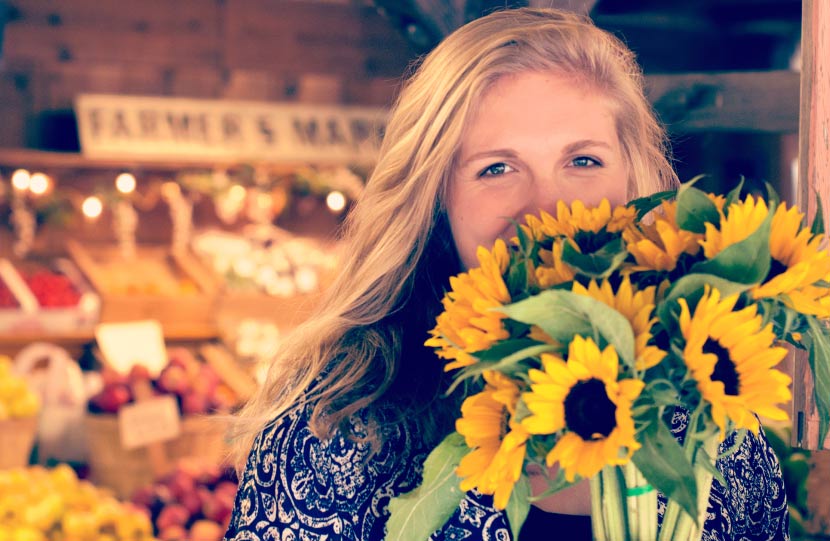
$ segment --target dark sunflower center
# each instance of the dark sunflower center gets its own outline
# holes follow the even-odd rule
[[[604,383],[596,378],[579,382],[573,386],[564,401],[565,419],[567,428],[577,434],[584,440],[593,440],[593,435],[598,433],[606,438],[616,426],[616,406],[607,396]]]
[[[788,270],[788,266],[782,263],[776,259],[772,257],[770,268],[765,281],[769,281]]]
[[[608,232],[605,227],[596,232],[586,231],[580,230],[576,232],[573,239],[579,248],[582,254],[591,254],[599,250],[615,237],[615,234]]]
[[[718,359],[711,377],[712,381],[719,381],[723,383],[725,388],[725,394],[734,396],[739,394],[740,381],[734,365],[729,355],[729,351],[721,346],[717,341],[708,338],[703,347],[703,352],[716,355]]]

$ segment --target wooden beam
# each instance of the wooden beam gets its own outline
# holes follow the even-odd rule
[[[827,91],[830,87],[830,5],[824,0],[802,0],[802,60],[799,141],[799,173],[795,190],[796,202],[811,221],[816,212],[817,194],[821,196],[824,208],[824,224],[830,222],[830,149],[830,98]],[[813,384],[807,358],[802,353],[794,356],[793,404],[794,416],[793,444],[810,449],[830,448],[830,440],[819,441],[818,432],[819,419],[813,398]]]
[[[785,133],[798,131],[799,74],[791,71],[768,71],[760,72],[696,73],[672,75],[650,75],[646,77],[647,95],[670,132],[721,131],[741,131]]]

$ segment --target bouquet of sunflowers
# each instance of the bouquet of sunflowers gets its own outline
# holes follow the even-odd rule
[[[421,487],[392,501],[387,539],[425,539],[447,521],[469,489],[493,496],[494,506],[505,511],[515,540],[533,500],[527,475],[529,465],[545,472],[558,462],[558,473],[549,477],[550,490],[538,499],[587,478],[591,484],[593,536],[600,540],[700,540],[712,480],[720,475],[714,464],[725,436],[737,431],[733,453],[749,431],[759,431],[759,417],[786,422],[788,415],[781,407],[791,399],[789,376],[775,368],[787,354],[784,343],[809,351],[823,442],[830,417],[830,332],[824,323],[830,316],[830,253],[823,244],[822,208],[811,226],[805,225],[803,213],[779,200],[771,188],[766,195],[741,197],[740,186],[723,197],[696,189],[692,181],[671,192],[663,192],[614,209],[607,201],[592,209],[577,201],[570,206],[559,203],[556,215],[528,216],[511,242],[497,241],[491,250],[478,248],[480,266],[452,278],[441,315],[426,344],[436,349],[454,375],[454,383],[475,389],[462,406],[455,430],[427,457]],[[672,413],[679,410],[689,415],[684,437],[679,442],[669,428]],[[657,491],[668,500],[658,536]]]

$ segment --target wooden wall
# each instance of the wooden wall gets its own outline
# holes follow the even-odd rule
[[[61,111],[68,111],[76,94],[86,92],[321,103],[385,105],[392,100],[401,77],[414,54],[402,36],[370,6],[344,0],[7,0],[0,72],[0,147],[44,146],[43,127]]]

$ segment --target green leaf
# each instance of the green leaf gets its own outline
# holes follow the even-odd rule
[[[528,477],[523,474],[514,487],[505,510],[512,535],[512,539],[518,540],[521,528],[525,521],[530,509],[530,503],[529,499],[531,495],[530,483]]]
[[[683,184],[678,191],[676,219],[679,227],[685,230],[697,233],[705,233],[705,223],[719,224],[720,220],[720,214],[717,207],[713,201],[704,192],[690,185],[698,179],[694,179],[691,181]]]
[[[773,205],[777,207],[780,203],[780,198],[778,194],[773,185],[769,182],[765,182],[765,186],[767,194],[766,200],[769,206],[773,206]]]
[[[619,267],[628,255],[626,251],[621,237],[617,237],[607,243],[601,248],[590,254],[584,254],[580,252],[568,242],[564,243],[562,258],[563,262],[568,264],[575,268],[581,273],[587,276],[595,278],[602,278],[606,277]]]
[[[813,393],[819,416],[819,438],[820,446],[825,441],[830,423],[830,332],[814,317],[807,317],[811,342],[809,349],[809,362],[812,372],[814,388]]]
[[[682,277],[667,290],[665,298],[657,305],[657,316],[665,325],[673,318],[672,311],[676,306],[675,301],[680,298],[685,298],[692,311],[703,294],[706,284],[718,290],[723,297],[742,292],[748,289],[751,285],[731,281],[712,274],[694,273]]]
[[[769,246],[770,229],[775,207],[770,207],[767,217],[757,229],[745,239],[727,247],[711,259],[697,264],[692,267],[692,272],[712,274],[729,280],[747,284],[755,284],[764,280],[769,272],[771,261]]]
[[[816,192],[816,210],[811,228],[811,234],[818,236],[823,236],[825,233],[825,229],[823,209],[822,203],[820,195]]]
[[[448,436],[430,453],[424,464],[423,480],[420,486],[409,493],[393,498],[389,504],[390,517],[387,524],[387,541],[422,541],[441,528],[452,515],[464,497],[464,493],[459,489],[460,479],[455,475],[455,470],[462,457],[470,451],[460,434],[454,432]]]
[[[685,298],[689,299],[701,296],[704,290],[705,285],[708,285],[720,292],[722,296],[727,296],[747,290],[751,285],[726,279],[712,274],[698,273],[693,273],[682,277],[671,286],[666,293],[665,301],[677,300],[679,298]]]
[[[634,367],[634,335],[630,324],[626,318],[616,310],[593,298],[562,290],[546,290],[534,296],[498,309],[514,320],[539,326],[544,332],[562,344],[566,344],[572,341],[574,335],[578,334],[585,337],[592,337],[595,329],[609,344],[613,345],[619,357],[630,367]]]
[[[626,206],[634,208],[637,212],[637,220],[641,219],[652,210],[661,204],[662,201],[668,200],[673,198],[677,195],[677,190],[662,191],[646,196],[634,199],[628,202]]]
[[[732,204],[737,202],[740,200],[740,196],[745,180],[742,175],[737,186],[728,193],[725,199],[725,207],[728,208]]]
[[[637,439],[642,442],[642,447],[635,452],[632,458],[633,462],[649,482],[653,486],[675,502],[692,517],[697,521],[697,488],[693,469],[683,450],[667,427],[659,418],[655,417],[646,426]]]
[[[504,357],[479,362],[464,368],[455,378],[450,388],[447,392],[452,393],[459,384],[465,380],[479,375],[488,370],[494,370],[508,374],[512,374],[514,371],[525,372],[523,368],[517,368],[518,363],[525,359],[536,356],[542,353],[558,350],[557,345],[547,344],[543,344],[530,340],[520,340],[523,342],[530,342],[531,346],[509,353],[505,353]],[[489,358],[499,345],[484,352]],[[511,341],[512,342],[519,342],[519,340]],[[481,352],[474,355],[479,356]]]

